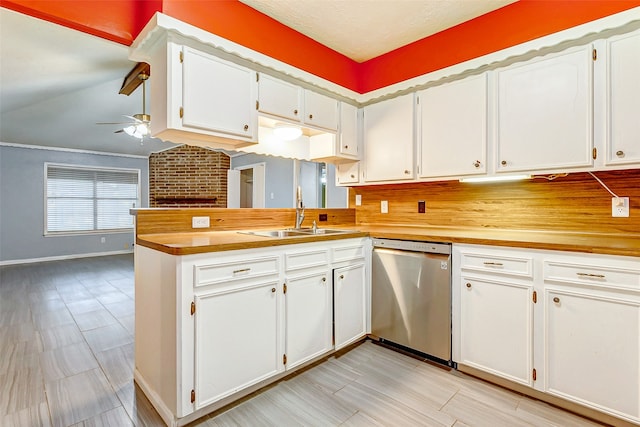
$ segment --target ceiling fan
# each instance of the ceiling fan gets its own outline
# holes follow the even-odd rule
[[[100,122],[95,124],[102,125],[128,125],[113,132],[115,133],[125,133],[133,137],[138,138],[142,141],[147,136],[150,134],[150,115],[146,114],[146,81],[149,77],[149,72],[143,71],[136,76],[139,80],[128,93],[125,92],[124,85],[120,92],[129,95],[141,82],[143,90],[142,99],[142,113],[131,116],[127,115],[122,115],[131,120],[127,122]]]

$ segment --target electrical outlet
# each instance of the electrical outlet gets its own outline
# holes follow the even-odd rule
[[[424,200],[420,200],[419,202],[418,200],[418,213],[425,213],[426,211],[426,204]]]
[[[388,212],[388,201],[384,200],[385,201],[381,201],[381,208],[380,212],[384,214],[387,214]]]
[[[612,197],[612,217],[629,217],[629,197]]]
[[[205,217],[192,217],[192,228],[208,228],[210,225],[210,220],[208,216],[203,216]]]

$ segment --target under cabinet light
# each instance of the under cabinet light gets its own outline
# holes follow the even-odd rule
[[[296,139],[302,135],[302,130],[299,126],[290,125],[282,123],[277,123],[273,129],[273,134],[282,140],[287,141]]]
[[[496,176],[478,177],[474,177],[460,178],[458,182],[467,183],[490,183],[503,182],[523,180],[532,179],[532,175],[514,175]]]

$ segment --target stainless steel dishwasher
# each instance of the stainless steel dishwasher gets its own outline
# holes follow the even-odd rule
[[[373,239],[372,273],[372,335],[383,342],[387,341],[427,355],[451,366],[451,244],[381,239]]]

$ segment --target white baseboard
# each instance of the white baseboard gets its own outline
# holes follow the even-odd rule
[[[29,259],[9,260],[0,261],[0,266],[43,262],[63,260],[83,258],[104,256],[113,255],[133,253],[133,249],[125,249],[127,250],[122,250],[106,252],[88,253],[46,257]]]

